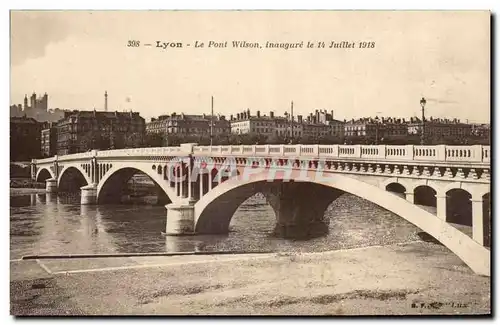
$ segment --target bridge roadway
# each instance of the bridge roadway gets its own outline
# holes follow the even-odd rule
[[[400,216],[434,237],[451,250],[477,273],[490,275],[490,250],[485,247],[489,241],[490,213],[490,146],[436,146],[293,145],[213,146],[199,146],[195,144],[183,144],[178,147],[146,148],[94,151],[32,161],[32,178],[46,183],[47,192],[81,190],[81,204],[102,204],[120,202],[122,191],[131,177],[138,172],[148,175],[161,190],[163,197],[168,201],[166,229],[167,235],[180,235],[227,232],[231,218],[239,205],[249,197],[259,192],[265,195],[276,215],[275,235],[286,237],[309,236],[320,235],[328,230],[328,222],[323,216],[330,203],[345,192],[364,198]],[[472,226],[472,238],[450,225],[458,215],[464,223]],[[436,206],[436,215],[426,211],[415,204]]]

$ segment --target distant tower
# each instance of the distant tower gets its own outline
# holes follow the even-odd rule
[[[24,102],[24,110],[27,110],[28,108],[28,99],[26,94],[25,93]]]
[[[42,98],[41,103],[41,109],[45,110],[46,112],[48,109],[48,95],[46,92]]]
[[[108,95],[106,90],[104,95],[105,97],[104,109],[107,113],[108,109]]]
[[[31,109],[35,109],[37,107],[36,102],[36,94],[34,91],[30,98],[31,105]]]

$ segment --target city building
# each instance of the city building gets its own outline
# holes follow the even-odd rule
[[[10,161],[30,161],[31,159],[40,157],[40,140],[42,124],[36,121],[35,119],[26,117],[10,117]]]
[[[346,137],[358,137],[366,139],[369,142],[379,143],[388,140],[403,140],[408,134],[408,125],[405,119],[391,117],[387,118],[382,117],[370,118],[360,118],[356,120],[353,119],[345,123],[344,128],[344,133]]]
[[[450,119],[434,118],[425,119],[424,128],[425,132],[424,136],[427,141],[438,141],[456,139],[464,139],[470,137],[473,129],[471,124],[463,123],[458,119]],[[416,118],[411,118],[408,124],[408,135],[421,135],[422,125],[421,119],[414,117]]]
[[[91,149],[99,149],[103,150],[139,146],[145,129],[145,120],[136,112],[107,112],[95,111],[80,111],[66,112],[64,118],[57,123],[57,154],[62,155],[87,151]]]
[[[150,122],[146,124],[146,133],[169,134],[196,136],[203,136],[208,137],[210,134],[210,123],[212,121],[212,136],[228,135],[230,132],[230,122],[225,119],[225,116],[221,115],[215,115],[211,120],[211,115],[201,114],[203,115],[189,115],[183,113],[179,114],[174,113],[170,115],[163,115],[156,118],[152,118]]]
[[[471,131],[472,135],[478,138],[484,139],[488,139],[489,140],[491,136],[491,128],[490,124],[487,124],[475,123],[470,125],[472,126]]]
[[[310,113],[304,121],[301,115],[298,115],[299,123],[303,124],[303,129],[304,137],[307,137],[315,139],[330,137],[339,138],[339,139],[344,137],[344,122],[333,118],[333,110],[329,113],[325,110],[318,110],[316,109],[314,113]]]
[[[257,111],[255,116],[251,116],[250,109],[236,114],[236,116],[231,115],[231,132],[235,134],[246,134],[250,133],[262,135],[267,137],[276,136],[287,140],[291,138],[298,139],[305,137],[315,139],[329,137],[343,137],[344,129],[344,122],[333,119],[333,111],[329,115],[326,110],[322,111],[316,110],[315,114],[311,113],[305,120],[302,115],[293,116],[293,121],[290,113],[285,112],[284,117],[279,116],[275,116],[272,110],[268,116]]]
[[[57,128],[55,123],[44,123],[43,127],[41,131],[41,157],[51,157],[57,154]]]

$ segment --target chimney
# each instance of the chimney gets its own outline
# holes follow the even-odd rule
[[[331,118],[334,119],[334,112],[335,111],[331,110]]]
[[[270,111],[270,117],[273,118],[274,118],[274,112],[272,111]]]
[[[257,113],[257,117],[260,118],[260,112],[258,109]]]
[[[232,121],[234,116],[233,115],[232,113],[230,116],[230,120]]]
[[[251,118],[250,109],[247,109],[247,117],[249,120],[250,116]]]
[[[297,117],[298,123],[302,123],[302,115],[297,115]]]
[[[240,120],[240,113],[237,113],[237,120]]]

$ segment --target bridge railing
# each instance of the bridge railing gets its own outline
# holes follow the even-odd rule
[[[490,146],[482,146],[482,161],[490,161],[490,157],[491,153]]]
[[[32,162],[36,164],[40,164],[51,163],[55,161],[56,159],[56,157],[48,157],[50,158],[37,159],[33,159]]]
[[[96,154],[92,151],[88,151],[90,152],[86,152],[73,154],[58,156],[57,155],[57,160],[60,161],[77,160],[82,159],[86,159],[94,156]]]
[[[97,151],[97,157],[104,157],[108,158],[113,157],[139,156],[140,157],[147,156],[168,155],[177,154],[181,152],[181,147],[152,147],[150,148],[143,148],[121,149],[109,150],[101,151]]]
[[[243,156],[278,156],[324,158],[338,157],[336,158],[381,159],[408,161],[446,161],[469,162],[490,162],[490,147],[478,145],[470,146],[456,146],[436,145],[432,146],[408,145],[243,145],[241,146],[195,146],[193,152],[207,155],[216,154],[224,156],[230,156],[234,155]]]
[[[448,146],[444,145],[426,146],[404,145],[277,145],[250,145],[232,146],[192,146],[188,149],[184,147],[165,147],[143,148],[123,149],[100,151],[95,150],[88,152],[34,160],[34,164],[52,163],[50,162],[84,159],[88,159],[92,157],[108,158],[156,156],[169,155],[186,155],[190,154],[211,156],[216,155],[227,156],[296,157],[319,158],[343,158],[377,160],[385,159],[399,161],[437,161],[464,162],[490,162],[491,151],[490,146],[475,145],[471,146]]]

